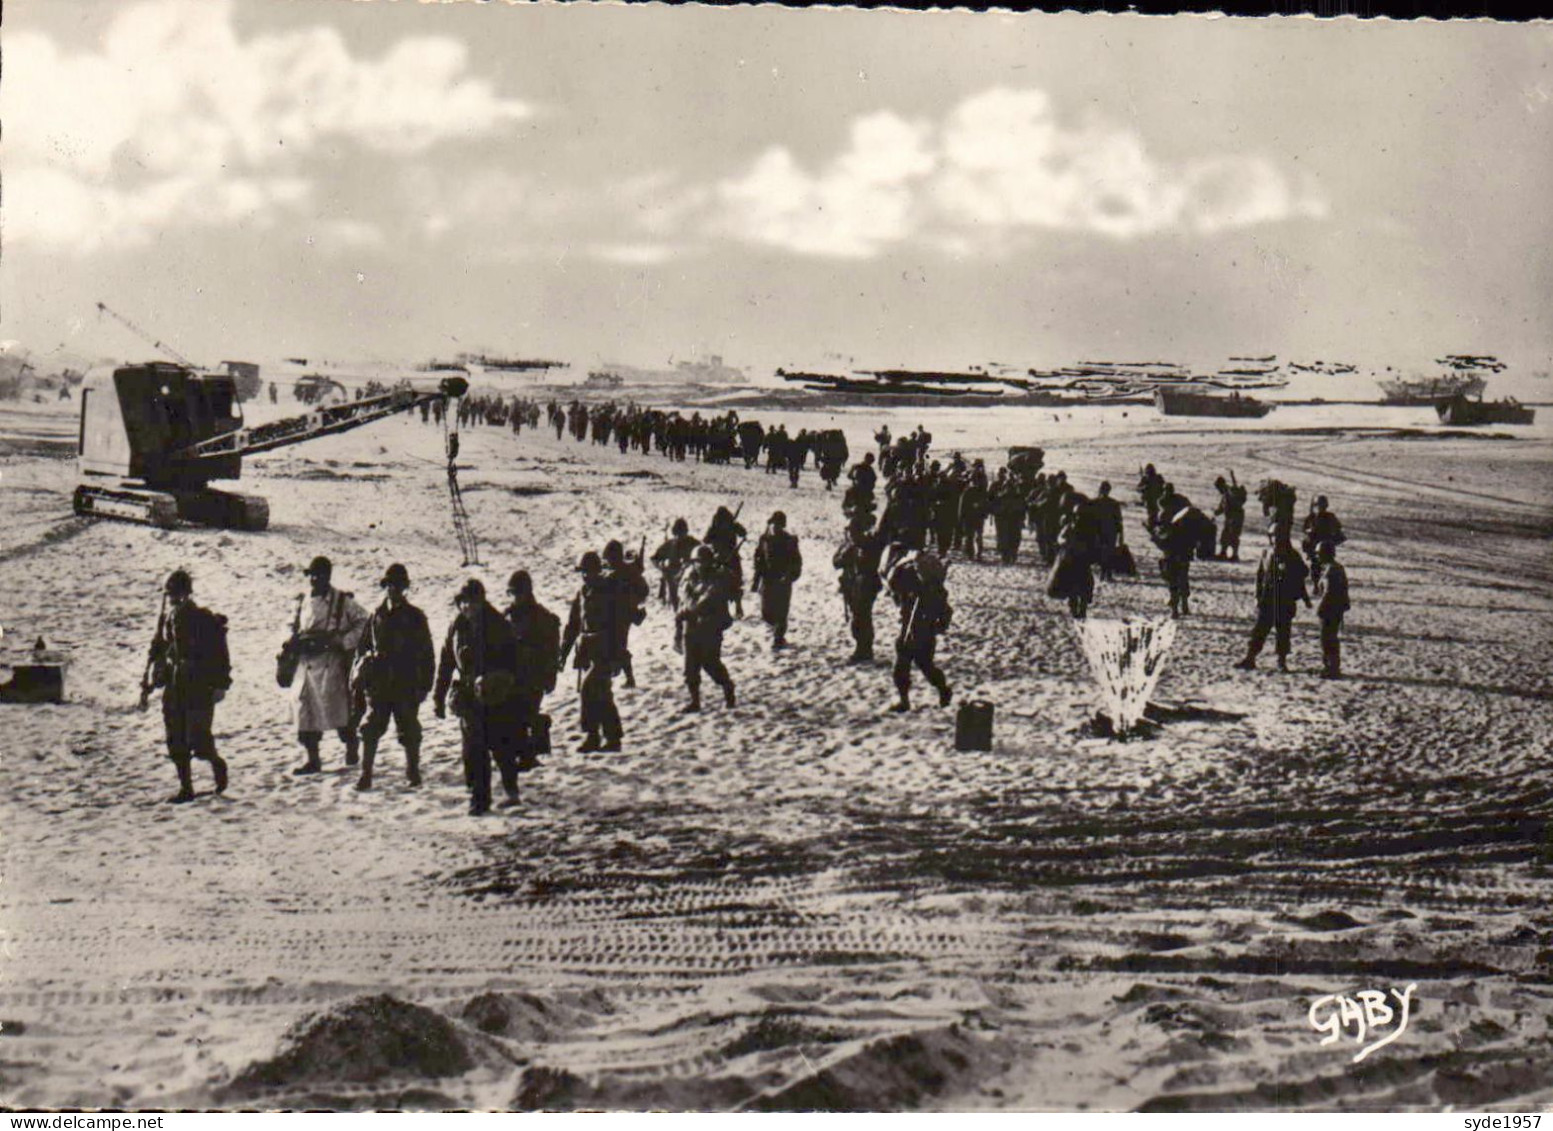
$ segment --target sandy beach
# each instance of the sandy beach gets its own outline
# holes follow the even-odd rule
[[[1197,502],[1210,501],[1214,474],[1279,478],[1330,499],[1350,535],[1343,552],[1354,589],[1342,683],[1321,682],[1314,618],[1296,622],[1292,674],[1234,671],[1253,617],[1253,562],[1196,564],[1193,602],[1154,696],[1168,717],[1147,739],[1118,743],[1089,735],[1096,693],[1065,610],[1049,599],[1029,540],[1016,568],[955,560],[948,579],[956,617],[939,655],[957,694],[997,705],[993,752],[956,752],[951,710],[892,715],[888,666],[853,667],[830,557],[841,534],[840,500],[810,470],[796,491],[783,478],[560,441],[548,430],[465,429],[459,473],[485,565],[460,569],[435,428],[405,417],[247,461],[238,489],[270,498],[270,531],[165,530],[72,518],[74,416],[67,404],[0,410],[0,582],[8,657],[40,636],[71,656],[65,705],[1,707],[0,1103],[8,1106],[994,1110],[1528,1108],[1553,1102],[1553,889],[1545,819],[1552,807],[1553,445],[1541,427],[1514,439],[1431,435],[1333,407],[1238,424],[1162,422],[1149,410],[744,413],[847,431],[856,456],[879,421],[934,431],[934,448],[1000,463],[1008,444],[1036,443],[1083,488],[1114,482],[1143,576],[1101,586],[1093,617],[1160,616],[1166,604],[1132,485],[1150,460]],[[530,569],[540,601],[564,616],[578,554],[612,537],[653,546],[679,515],[699,534],[717,504],[739,505],[753,530],[780,507],[805,551],[787,652],[773,657],[753,602],[726,642],[740,706],[686,718],[670,614],[654,599],[632,642],[640,689],[616,691],[627,734],[622,754],[575,754],[576,687],[565,678],[547,702],[558,740],[514,812],[467,817],[455,722],[427,720],[425,788],[406,789],[398,744],[385,738],[377,790],[359,795],[331,736],[321,779],[292,777],[300,753],[272,667],[310,556],[331,555],[337,584],[371,604],[384,566],[403,561],[440,642],[460,579],[478,575],[497,593],[514,567]],[[197,599],[230,617],[235,683],[215,723],[234,781],[219,799],[197,763],[198,802],[174,808],[158,713],[133,710],[162,578],[179,565],[193,572]],[[1356,1065],[1353,1036],[1322,1046],[1308,1014],[1317,998],[1417,985],[1405,1034]],[[374,1061],[373,1036],[406,1025],[450,1057]]]

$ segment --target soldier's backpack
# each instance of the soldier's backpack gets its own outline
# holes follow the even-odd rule
[[[193,680],[214,690],[225,690],[231,686],[231,668],[228,644],[228,622],[226,616],[195,606],[190,612],[189,630],[191,643],[190,655],[187,659],[189,674]]]

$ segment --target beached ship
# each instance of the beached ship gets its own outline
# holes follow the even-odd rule
[[[1155,403],[1161,414],[1168,416],[1222,417],[1237,418],[1259,418],[1267,415],[1276,406],[1232,391],[1227,395],[1195,392],[1179,388],[1156,388]]]
[[[1442,424],[1461,426],[1488,424],[1507,424],[1528,425],[1533,423],[1535,414],[1533,409],[1523,406],[1512,398],[1494,402],[1485,402],[1480,399],[1471,399],[1463,395],[1456,395],[1435,405]]]
[[[1427,377],[1397,378],[1378,382],[1383,394],[1383,404],[1402,406],[1422,406],[1437,405],[1456,396],[1480,397],[1486,385],[1485,377],[1472,373],[1454,373]]]

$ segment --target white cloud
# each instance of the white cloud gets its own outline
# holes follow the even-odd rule
[[[768,149],[743,176],[718,185],[718,230],[747,240],[810,254],[846,258],[867,258],[884,246],[910,237],[917,227],[915,185],[934,169],[935,160],[926,147],[928,127],[882,112],[853,122],[849,148],[818,175],[808,175],[785,147]]]
[[[631,266],[657,266],[669,261],[679,255],[681,249],[674,244],[640,243],[600,243],[589,248],[589,253],[595,258],[608,262]]]
[[[7,238],[69,251],[146,243],[167,224],[223,224],[237,220],[264,221],[309,194],[300,169],[305,155],[342,140],[389,154],[419,153],[444,140],[484,136],[531,113],[527,104],[498,96],[487,81],[466,76],[466,48],[444,37],[405,38],[378,60],[356,58],[336,30],[322,28],[237,39],[229,0],[152,0],[117,13],[96,52],[67,54],[41,33],[18,33],[6,38],[5,81],[0,87],[7,147],[5,221]]]
[[[708,223],[712,230],[744,241],[780,247],[800,254],[868,258],[892,245],[913,241],[963,255],[978,249],[997,251],[1023,232],[1044,229],[1089,232],[1121,240],[1181,230],[1202,233],[1326,214],[1326,203],[1308,177],[1296,186],[1275,162],[1262,156],[1222,154],[1175,166],[1155,160],[1135,132],[1106,124],[1069,129],[1058,122],[1045,92],[996,88],[963,101],[936,125],[908,122],[885,112],[855,121],[848,148],[816,173],[805,171],[785,148],[768,149],[741,174],[718,185],[718,212]]]

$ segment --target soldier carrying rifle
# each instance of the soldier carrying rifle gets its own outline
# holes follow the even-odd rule
[[[163,605],[141,685],[140,709],[145,710],[151,692],[159,687],[163,689],[162,708],[168,753],[178,775],[179,792],[167,800],[176,805],[194,800],[191,764],[194,757],[211,763],[216,794],[224,793],[228,782],[228,766],[216,751],[212,730],[215,704],[223,698],[231,683],[226,633],[226,618],[194,604],[192,578],[181,568],[170,574],[165,583]]]

